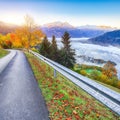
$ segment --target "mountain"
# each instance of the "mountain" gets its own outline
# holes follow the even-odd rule
[[[102,26],[90,25],[86,25],[77,27],[79,29],[90,29],[99,30],[103,30],[110,31],[118,29],[115,27],[108,26],[100,25]]]
[[[112,31],[105,33],[104,34],[94,38],[89,39],[89,41],[96,44],[107,45],[116,45],[120,46],[120,30],[116,30]]]
[[[70,28],[71,29],[75,27],[73,26],[67,22],[62,22],[58,21],[56,22],[45,24],[42,26],[49,28],[57,27],[62,28]]]
[[[15,30],[17,28],[15,27],[19,27],[16,25],[7,23],[0,21],[0,33],[2,34],[6,34],[11,32]]]
[[[109,30],[113,30],[111,28],[103,29],[103,28],[101,29],[100,27],[87,25],[88,26],[85,26],[75,27],[66,22],[55,22],[47,24],[46,24],[40,27],[41,30],[42,28],[42,30],[48,37],[52,37],[52,35],[55,35],[57,37],[61,37],[64,33],[66,31],[70,33],[71,37],[76,38],[84,37],[88,37],[89,38],[98,36],[105,33],[106,32],[111,31]]]

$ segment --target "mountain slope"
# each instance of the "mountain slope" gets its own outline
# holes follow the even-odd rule
[[[103,34],[103,35],[90,39],[91,42],[97,44],[110,45],[120,45],[120,30],[113,30],[115,31],[108,32]]]

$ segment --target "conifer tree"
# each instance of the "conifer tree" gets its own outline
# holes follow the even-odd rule
[[[72,68],[74,66],[75,62],[75,56],[74,58],[75,54],[75,52],[72,48],[71,50],[70,39],[71,38],[68,32],[65,32],[63,36],[62,37],[63,48],[61,50],[61,61],[60,59],[61,64],[69,68]]]
[[[58,59],[58,49],[55,36],[53,34],[52,38],[51,51],[51,59],[55,61],[59,60]]]
[[[50,58],[51,46],[50,48],[51,44],[48,40],[46,36],[45,36],[42,43],[41,43],[39,51],[40,53],[41,54],[46,57],[49,58]]]

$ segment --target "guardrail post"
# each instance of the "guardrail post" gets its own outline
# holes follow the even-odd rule
[[[58,77],[57,76],[57,72],[55,68],[54,70],[54,78]]]

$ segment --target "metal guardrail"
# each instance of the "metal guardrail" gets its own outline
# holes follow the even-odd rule
[[[54,68],[55,72],[54,70],[54,75],[56,78],[56,71],[57,71],[66,77],[70,80],[75,84],[81,88],[96,99],[98,100],[109,108],[113,111],[119,115],[120,115],[120,94],[100,84],[95,82],[95,81],[92,80],[77,73],[57,63],[37,53],[30,50],[30,54],[31,53],[49,65]]]

